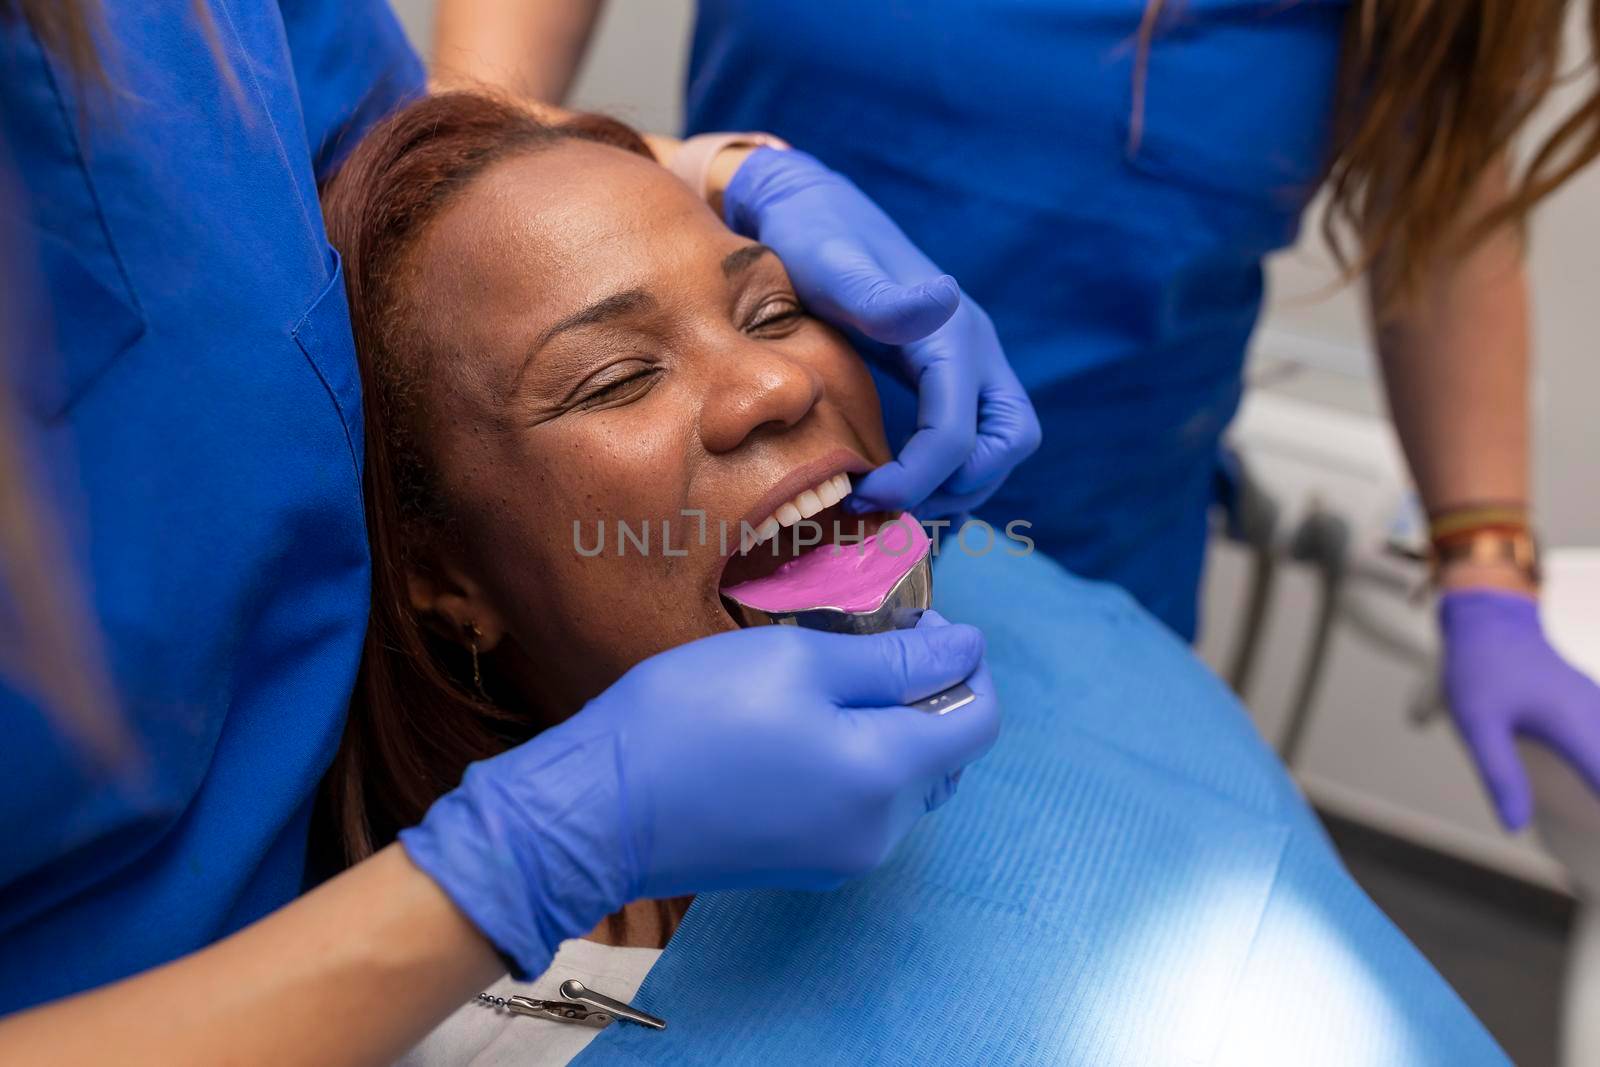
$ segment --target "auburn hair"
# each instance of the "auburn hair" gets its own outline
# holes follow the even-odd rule
[[[1508,194],[1486,208],[1474,207],[1474,194],[1490,170],[1508,159],[1515,139],[1561,79],[1560,65],[1568,0],[1353,0],[1344,29],[1332,149],[1326,177],[1330,201],[1322,232],[1348,279],[1383,261],[1384,270],[1375,277],[1380,315],[1390,313],[1416,292],[1424,273],[1444,260],[1464,254],[1504,227],[1521,228],[1537,204],[1600,154],[1600,90],[1593,85],[1512,174]],[[1135,101],[1163,15],[1180,8],[1186,0],[1149,0],[1140,29]],[[1585,14],[1591,49],[1600,54],[1600,0],[1589,0]],[[1593,78],[1592,57],[1584,76]]]
[[[426,566],[430,547],[451,534],[451,519],[424,446],[426,399],[446,372],[416,316],[422,296],[406,287],[406,258],[428,225],[478,177],[497,162],[576,140],[606,144],[649,157],[650,151],[636,132],[609,118],[585,114],[551,125],[517,103],[481,93],[455,92],[421,99],[378,124],[358,145],[322,195],[329,239],[342,257],[365,406],[364,494],[373,573],[371,611],[358,682],[342,744],[323,786],[314,853],[318,867],[337,867],[363,859],[420,819],[436,798],[457,785],[468,764],[493,755],[536,733],[539,724],[513,700],[491,701],[475,682],[464,643],[440,638],[409,604],[407,570]]]

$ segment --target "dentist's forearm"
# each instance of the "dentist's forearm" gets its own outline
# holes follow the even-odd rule
[[[396,844],[248,928],[197,953],[105,987],[0,1019],[0,1063],[153,1065],[376,1065],[392,1063],[446,1016],[505,970],[490,946],[427,875],[415,867]]]
[[[430,84],[434,91],[483,88],[504,91],[521,99],[546,121],[558,122],[572,113],[563,106],[589,45],[603,0],[439,0],[435,20],[435,35]],[[712,207],[720,211],[721,193],[751,149],[731,148],[718,155],[709,174]],[[681,141],[674,137],[645,131],[643,137],[659,161],[667,166]]]
[[[1424,279],[1419,290],[1376,331],[1390,410],[1423,502],[1431,512],[1483,503],[1527,503],[1529,495],[1529,309],[1521,240],[1508,229],[1494,235],[1468,255],[1437,264]],[[1512,565],[1453,564],[1442,576],[1444,585],[1481,584],[1523,589],[1528,583]],[[1499,169],[1485,181],[1474,206],[1479,209],[1505,193],[1505,173]]]
[[[432,74],[435,85],[444,88],[493,87],[532,100],[554,105],[563,104],[585,55],[603,0],[439,0],[436,10]]]

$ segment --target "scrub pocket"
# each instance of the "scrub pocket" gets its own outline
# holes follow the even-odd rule
[[[1190,0],[1171,5],[1151,42],[1145,72],[1139,125],[1134,124],[1135,104],[1131,82],[1129,104],[1122,123],[1127,161],[1135,170],[1233,201],[1234,208],[1261,213],[1262,220],[1296,220],[1318,186],[1328,157],[1342,26],[1348,6],[1345,0],[1311,0],[1287,5],[1278,0]]]
[[[336,250],[328,246],[329,280],[293,330],[294,340],[317,374],[339,412],[359,488],[364,461],[364,437],[360,379],[344,281],[341,257]]]

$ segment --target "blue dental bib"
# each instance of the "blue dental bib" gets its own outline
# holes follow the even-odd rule
[[[633,1003],[669,1021],[663,1033],[613,1024],[576,1059],[579,1064],[1219,1064],[1234,1065],[1501,1064],[1509,1061],[1457,996],[1349,878],[1305,802],[1231,694],[1181,643],[1117,589],[1075,579],[1042,557],[1012,558],[999,549],[980,559],[947,552],[936,569],[936,605],[947,617],[983,627],[1007,719],[997,748],[964,773],[956,798],[923,821],[882,870],[834,893],[738,892],[699,896]]]

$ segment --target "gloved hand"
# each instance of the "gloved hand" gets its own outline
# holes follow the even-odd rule
[[[760,148],[739,167],[723,195],[728,226],[773,248],[783,261],[802,301],[819,316],[890,346],[891,369],[918,392],[918,428],[896,459],[861,479],[848,505],[859,511],[908,508],[927,518],[971,510],[993,493],[1012,469],[1038,447],[1041,429],[1031,403],[1007,361],[990,319],[947,275],[941,273],[858,187],[801,151]]]
[[[1539,621],[1537,601],[1529,596],[1489,589],[1466,589],[1444,593],[1439,605],[1444,642],[1444,690],[1456,724],[1473,755],[1503,823],[1514,831],[1526,825],[1532,814],[1532,791],[1515,747],[1516,735],[1541,741],[1571,764],[1596,792],[1600,794],[1600,686],[1564,661],[1546,640]]]
[[[404,848],[496,946],[530,976],[544,971],[561,940],[582,935],[629,900],[747,887],[829,888],[878,866],[920,816],[950,795],[953,776],[993,744],[1000,715],[977,629],[949,624],[929,611],[917,629],[850,637],[775,625],[713,636],[645,660],[570,719],[506,753],[469,767],[461,786],[435,803],[421,824],[400,834]],[[942,717],[901,706],[965,679],[979,699]]]

